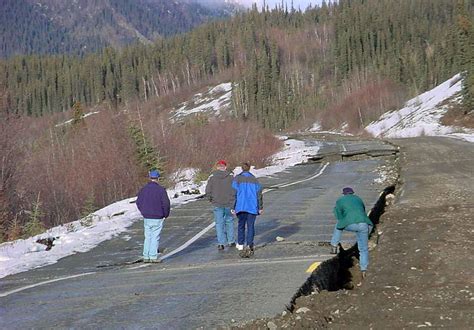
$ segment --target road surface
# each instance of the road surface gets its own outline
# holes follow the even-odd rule
[[[395,144],[400,145],[400,183],[395,204],[387,209],[377,229],[381,234],[377,245],[371,252],[371,264],[366,278],[360,286],[351,291],[343,290],[298,298],[295,308],[307,307],[310,311],[304,314],[293,314],[262,320],[255,320],[252,324],[253,328],[263,327],[270,321],[279,327],[298,328],[311,328],[317,325],[321,328],[338,329],[414,329],[423,328],[472,329],[474,322],[474,255],[472,251],[474,228],[473,216],[474,212],[474,148],[472,143],[449,138],[435,137],[421,137],[416,138],[393,140]]]
[[[373,182],[379,176],[376,169],[387,162],[386,158],[361,159],[352,161],[341,161],[342,155],[328,163],[324,160],[294,167],[272,177],[261,180],[266,188],[264,197],[265,213],[256,220],[256,251],[253,259],[240,259],[235,249],[216,250],[215,229],[209,230],[188,247],[157,265],[141,264],[128,265],[122,264],[140,257],[143,240],[142,222],[138,220],[127,232],[112,240],[105,242],[89,252],[77,254],[63,259],[56,264],[0,279],[0,328],[49,328],[53,327],[122,328],[140,327],[163,328],[215,327],[272,315],[281,312],[292,296],[309,275],[304,272],[312,263],[329,258],[328,247],[318,245],[319,242],[329,242],[335,221],[331,212],[343,186],[352,186],[370,208],[384,186]],[[208,201],[198,200],[174,209],[163,230],[161,246],[169,253],[184,244],[213,222]],[[375,141],[345,141],[326,143],[321,150],[321,154],[339,154],[352,156],[355,151],[390,149],[394,147]],[[277,235],[284,238],[284,242],[276,242]],[[349,242],[354,238],[349,235],[343,238]],[[317,143],[307,137],[306,144]]]

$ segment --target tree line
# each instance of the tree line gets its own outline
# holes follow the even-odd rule
[[[62,55],[52,56],[21,56],[0,62],[0,84],[6,92],[5,108],[7,112],[35,116],[69,110],[76,100],[87,106],[107,104],[111,109],[135,100],[147,100],[169,94],[226,71],[231,71],[238,86],[234,92],[234,105],[239,116],[256,118],[266,127],[276,129],[287,128],[292,121],[302,116],[301,108],[324,101],[321,90],[338,86],[356,73],[362,76],[377,74],[404,85],[414,94],[432,87],[464,69],[470,78],[472,66],[472,12],[474,5],[470,2],[415,0],[343,0],[303,12],[279,8],[260,12],[255,9],[239,14],[227,21],[212,22],[187,33],[158,41],[152,45],[135,45],[120,50],[109,48],[83,57]]]

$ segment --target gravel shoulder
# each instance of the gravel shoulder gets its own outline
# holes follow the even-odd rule
[[[474,235],[474,146],[466,142],[445,138],[424,137],[391,141],[401,147],[400,165],[401,169],[396,201],[382,217],[377,231],[382,232],[377,245],[372,251],[368,277],[361,282],[357,275],[358,271],[353,269],[354,282],[360,282],[353,290],[327,291],[299,298],[296,302],[295,314],[285,313],[272,319],[258,320],[244,327],[249,328],[331,328],[335,329],[358,328],[366,329],[443,327],[461,329],[471,328],[474,323],[474,257],[472,249]]]

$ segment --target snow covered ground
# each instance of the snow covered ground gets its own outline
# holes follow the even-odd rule
[[[230,109],[232,89],[232,83],[229,82],[221,84],[209,89],[206,93],[198,93],[193,96],[191,100],[183,103],[172,113],[171,120],[174,122],[179,121],[191,115],[202,114],[207,114],[212,117],[220,117],[223,113],[223,109]]]
[[[462,81],[459,74],[431,90],[420,95],[408,101],[403,109],[397,111],[386,113],[378,120],[365,127],[367,131],[376,137],[393,138],[404,138],[422,136],[446,136],[463,139],[474,143],[474,130],[470,129],[441,125],[440,120],[448,110],[448,102],[459,102]]]
[[[312,127],[307,132],[314,133],[328,134],[337,135],[348,136],[352,136],[352,134],[346,132],[348,125],[347,123],[343,123],[339,128],[332,130],[328,131],[322,130],[321,124],[319,122],[315,122]]]
[[[42,234],[26,239],[22,239],[11,242],[0,244],[0,278],[13,274],[55,263],[62,258],[76,253],[89,251],[102,242],[110,239],[126,231],[129,226],[142,218],[136,207],[134,197],[117,202],[97,211],[85,218],[53,228]],[[319,149],[319,145],[306,146],[303,141],[281,138],[286,140],[284,149],[273,156],[272,166],[260,169],[253,169],[252,172],[258,177],[268,176],[283,171],[289,167],[307,161],[307,156],[316,154]],[[173,207],[192,201],[196,198],[196,194],[186,194],[182,192],[194,191],[203,194],[205,190],[206,182],[195,183],[196,169],[184,169],[174,174],[174,178],[177,183],[173,189],[167,190]],[[36,243],[37,239],[55,238],[52,250],[46,251],[46,245]],[[240,174],[240,169],[236,168],[233,173]]]
[[[75,120],[73,118],[62,123],[56,125],[54,126],[59,127],[70,124]],[[93,115],[101,113],[99,111],[95,111],[93,112],[85,113],[82,117],[83,119]]]

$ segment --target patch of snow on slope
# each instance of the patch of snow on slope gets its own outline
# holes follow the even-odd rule
[[[452,133],[448,135],[449,137],[461,139],[470,142],[474,142],[474,132],[470,133]],[[472,129],[471,131],[473,131]]]
[[[263,177],[272,175],[276,173],[281,172],[294,165],[307,162],[309,157],[316,155],[320,148],[320,144],[308,144],[303,141],[292,139],[287,139],[285,142],[285,147],[279,152],[272,157],[271,165],[267,167],[259,169],[252,169],[252,173],[257,177]],[[234,175],[241,172],[241,168],[237,167],[234,171]]]
[[[322,130],[322,128],[321,123],[317,122],[315,122],[309,130],[311,132],[318,132]]]
[[[0,278],[13,274],[54,263],[61,258],[80,252],[85,252],[96,246],[101,242],[109,239],[124,231],[134,221],[132,220],[141,217],[135,205],[131,203],[133,199],[128,199],[112,204],[96,212],[90,216],[89,220],[83,219],[72,222],[65,225],[55,227],[42,234],[26,239],[22,239],[11,242],[4,243],[0,245]],[[45,245],[36,243],[37,239],[52,237],[57,238],[54,242],[54,247],[49,251],[45,251]]]
[[[330,134],[339,135],[352,136],[352,134],[346,132],[348,125],[347,123],[343,123],[340,127],[340,128],[329,131],[326,131],[322,130],[322,126],[319,122],[315,122],[312,127],[307,131],[311,133]]]
[[[126,231],[128,227],[142,218],[135,204],[136,196],[111,204],[83,219],[49,229],[47,232],[33,237],[0,244],[0,278],[13,274],[56,263],[60,259],[79,252],[87,252],[102,242],[110,239]],[[320,145],[306,145],[304,141],[286,140],[284,149],[273,156],[272,166],[252,171],[258,177],[270,175],[284,170],[291,166],[306,161],[308,156],[316,154]],[[202,195],[205,191],[206,181],[196,183],[195,178],[198,170],[192,169],[183,169],[171,175],[177,183],[175,187],[167,191],[173,207],[195,200],[197,192]],[[57,238],[50,252],[45,250],[46,246],[35,241],[45,238]],[[237,175],[241,171],[237,169],[233,172]]]
[[[42,234],[33,237],[0,244],[0,278],[13,274],[55,263],[62,258],[80,252],[87,252],[102,242],[110,239],[127,230],[127,228],[142,217],[135,204],[136,197],[117,202],[105,207],[82,219],[63,225],[52,228]],[[172,206],[182,205],[195,199],[195,194],[185,194],[181,192],[197,190],[202,194],[205,188],[205,181],[198,184],[194,183],[194,177],[196,170],[186,169],[173,175],[180,176],[181,180],[174,188],[167,191],[171,202]],[[55,238],[53,248],[49,251],[45,250],[46,246],[35,241],[45,238]]]
[[[440,123],[440,119],[448,110],[448,106],[442,103],[453,98],[461,91],[462,83],[460,73],[449,80],[429,91],[422,94],[406,103],[404,108],[400,110],[383,114],[379,120],[372,123],[366,127],[367,131],[377,137],[394,138],[404,138],[421,136],[425,135],[430,136],[448,136],[473,141],[474,130],[464,129],[457,127],[445,126]],[[461,129],[465,133],[458,133]]]
[[[75,120],[73,119],[71,119],[69,120],[59,124],[55,125],[55,127],[59,127],[70,124]],[[91,112],[83,114],[82,119],[86,118],[92,115],[98,114],[100,112],[98,111],[94,111],[96,112]]]
[[[231,106],[232,84],[231,82],[221,84],[209,89],[206,93],[198,93],[193,96],[192,100],[181,104],[179,108],[175,111],[171,117],[171,121],[178,121],[190,115],[201,113],[206,113],[216,117],[222,115],[221,109]]]

